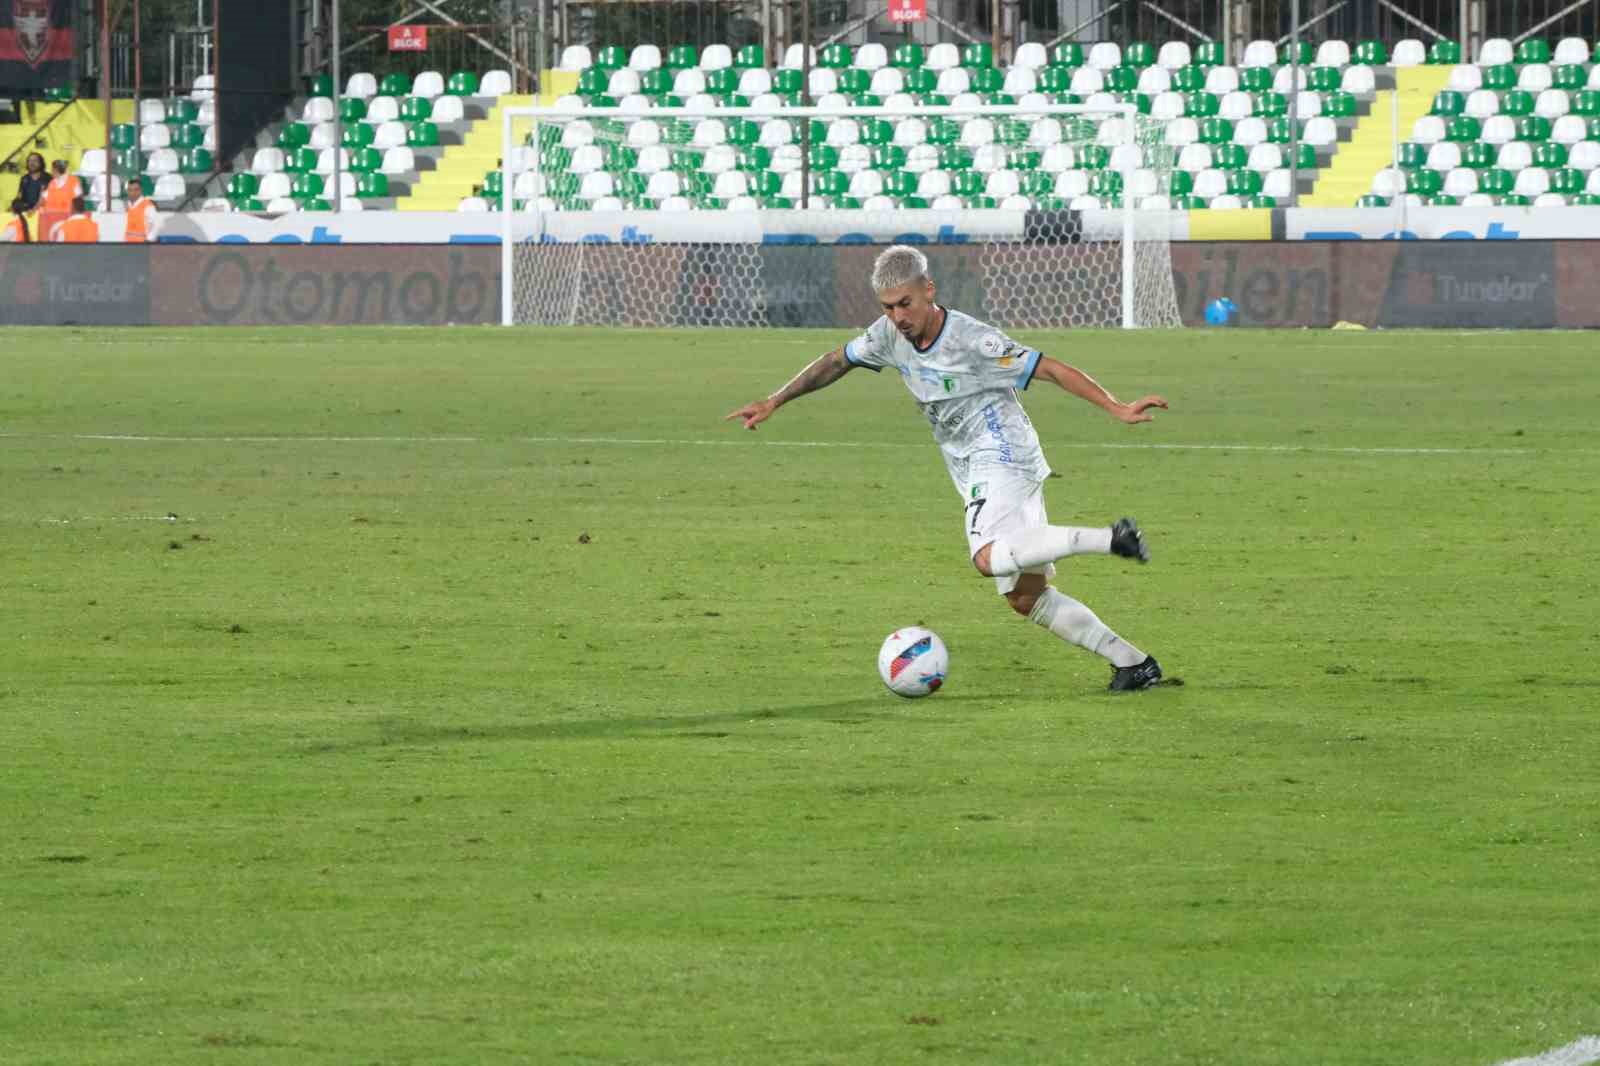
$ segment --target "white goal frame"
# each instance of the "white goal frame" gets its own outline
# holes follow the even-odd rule
[[[1124,118],[1125,145],[1137,145],[1140,113],[1134,104],[1120,102],[1102,105],[1065,104],[919,107],[911,110],[881,107],[822,108],[814,106],[791,107],[731,107],[708,109],[677,107],[657,107],[642,111],[623,111],[619,108],[535,106],[504,107],[501,116],[501,202],[498,208],[501,224],[501,325],[515,326],[514,252],[517,241],[536,242],[544,232],[543,215],[549,212],[515,210],[513,159],[518,144],[514,123],[519,119],[532,120],[535,133],[542,118],[570,122],[576,119],[687,120],[739,118],[758,119],[837,119],[932,117],[969,118],[1111,116]],[[1121,316],[1123,329],[1138,329],[1135,311],[1135,212],[1131,172],[1124,167],[1116,171],[1122,174]],[[531,145],[533,168],[539,170],[541,139],[535,134]],[[531,227],[512,224],[519,215],[533,220]],[[837,213],[834,208],[808,208],[806,212]],[[994,209],[995,214],[1023,214]]]

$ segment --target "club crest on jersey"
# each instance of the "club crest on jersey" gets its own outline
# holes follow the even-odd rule
[[[986,487],[986,483],[976,483],[970,487],[970,498],[975,500],[983,497]]]
[[[1006,341],[998,334],[988,334],[979,341],[979,349],[985,357],[994,358],[1000,357],[1007,349]]]

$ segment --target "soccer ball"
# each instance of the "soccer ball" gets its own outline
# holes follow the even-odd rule
[[[881,679],[891,692],[906,698],[917,698],[930,695],[941,687],[948,669],[948,653],[941,639],[931,631],[918,625],[894,631],[883,643],[878,656],[878,668]]]

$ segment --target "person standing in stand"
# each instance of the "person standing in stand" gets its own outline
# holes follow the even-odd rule
[[[30,243],[34,240],[33,225],[28,216],[27,208],[22,197],[19,196],[11,201],[10,210],[13,216],[0,231],[0,243]]]
[[[53,176],[45,188],[41,202],[38,232],[39,239],[47,241],[55,240],[55,231],[74,210],[74,201],[84,197],[83,184],[77,176],[68,172],[66,161],[59,159],[52,163]]]
[[[144,194],[143,183],[140,178],[133,178],[127,184],[127,207],[124,240],[128,243],[146,243],[154,241],[160,221],[160,215],[153,201]]]
[[[43,157],[39,152],[31,152],[26,158],[24,172],[19,180],[17,196],[25,205],[25,210],[32,212],[36,209],[50,180]]]

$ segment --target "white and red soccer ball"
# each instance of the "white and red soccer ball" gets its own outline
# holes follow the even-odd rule
[[[880,677],[891,692],[906,698],[919,698],[936,692],[943,684],[948,668],[948,652],[940,638],[930,630],[914,625],[895,631],[883,643],[877,660]]]

